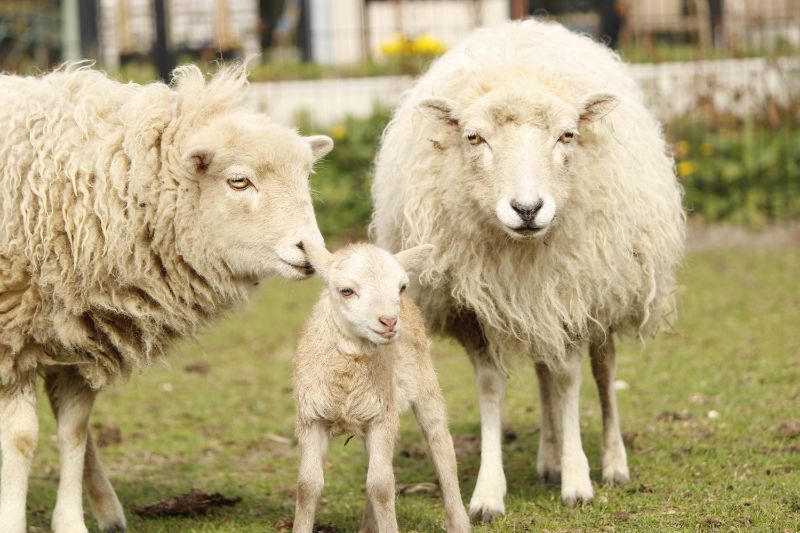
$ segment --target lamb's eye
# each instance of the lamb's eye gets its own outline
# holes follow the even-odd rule
[[[399,291],[401,294],[404,293],[408,285],[404,284],[400,287]]]
[[[484,142],[484,140],[481,136],[476,133],[470,133],[467,135],[467,139],[471,145],[478,145]]]
[[[566,144],[570,143],[574,138],[576,134],[572,131],[566,131],[560,136],[559,141],[560,142]]]
[[[354,289],[348,288],[341,288],[343,289],[339,289],[339,293],[345,298],[347,298],[352,297],[355,293]]]
[[[243,191],[254,185],[247,177],[238,175],[231,178],[227,179],[227,185],[234,190],[239,191]]]

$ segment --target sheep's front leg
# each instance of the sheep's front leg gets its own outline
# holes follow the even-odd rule
[[[620,429],[620,425],[614,385],[615,377],[615,363],[616,355],[614,342],[611,332],[603,339],[591,342],[589,350],[593,374],[598,389],[603,421],[602,462],[603,472],[602,476],[605,484],[612,485],[621,485],[629,482],[629,472],[626,452]]]
[[[105,533],[120,533],[126,530],[126,519],[121,505],[100,461],[91,432],[87,430],[83,471],[83,480],[91,509],[100,530]],[[85,394],[86,384],[76,376],[71,378],[68,369],[50,371],[46,377],[46,388],[53,413],[57,420],[65,398],[77,394]]]
[[[562,367],[554,372],[554,380],[558,398],[561,423],[562,441],[561,464],[561,493],[563,503],[569,507],[573,507],[578,504],[590,502],[593,498],[593,491],[589,475],[589,467],[587,459],[582,447],[579,418],[579,395],[581,379],[581,355],[577,350],[573,350],[567,356]]]
[[[295,518],[293,528],[293,533],[311,533],[313,529],[316,507],[322,492],[324,484],[324,464],[328,453],[329,435],[327,429],[323,423],[318,421],[303,423],[298,423],[297,434],[299,443],[300,463],[297,487]]]
[[[482,358],[474,357],[473,362],[475,369],[481,421],[481,462],[477,482],[470,502],[469,515],[473,522],[491,522],[494,517],[505,513],[504,502],[507,486],[502,462],[501,433],[501,417],[506,377],[498,368]]]
[[[385,422],[370,426],[366,433],[366,446],[369,457],[367,480],[367,495],[369,502],[362,528],[374,529],[380,533],[398,533],[395,509],[395,482],[392,462],[396,435],[396,423]],[[371,514],[373,521],[369,523],[367,514]]]
[[[561,429],[559,408],[552,374],[549,368],[541,363],[536,363],[535,368],[538,380],[541,409],[539,444],[537,456],[537,473],[541,481],[547,484],[556,484],[560,482],[561,476]]]
[[[60,461],[60,476],[56,504],[52,518],[52,528],[55,533],[83,533],[87,532],[84,520],[82,499],[85,458],[87,452],[88,422],[96,395],[79,375],[70,369],[62,369],[46,375],[46,391],[56,416]]]
[[[458,482],[456,458],[452,438],[449,431],[443,397],[437,383],[432,367],[428,375],[423,378],[423,386],[418,399],[412,405],[417,420],[428,446],[430,453],[439,481],[445,508],[447,531],[451,533],[463,533],[473,531],[462,501]]]
[[[38,438],[38,420],[36,408],[35,375],[31,374],[21,384],[0,391],[0,451],[2,455],[2,466],[0,472],[0,533],[26,533],[26,501],[30,469]]]

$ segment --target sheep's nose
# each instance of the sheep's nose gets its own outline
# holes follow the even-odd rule
[[[525,222],[530,222],[533,220],[544,204],[543,200],[539,199],[535,204],[522,204],[513,199],[510,203],[511,207],[520,217]]]
[[[393,330],[397,323],[397,317],[384,317],[379,317],[379,322],[389,331]]]

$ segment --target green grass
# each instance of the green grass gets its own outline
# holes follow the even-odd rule
[[[681,317],[675,332],[647,344],[624,343],[619,358],[619,377],[631,385],[618,393],[624,432],[635,437],[629,451],[633,481],[623,489],[599,486],[600,410],[587,368],[581,407],[584,442],[596,488],[595,504],[570,511],[560,505],[558,488],[541,486],[534,477],[538,419],[537,395],[530,363],[518,363],[508,388],[504,421],[519,437],[503,446],[509,487],[506,518],[476,531],[519,532],[544,529],[560,531],[797,531],[800,526],[800,438],[784,439],[774,433],[779,421],[800,416],[800,248],[780,248],[765,250],[743,249],[697,253],[687,257],[680,289]],[[281,517],[293,514],[293,488],[297,459],[295,447],[271,440],[270,435],[293,436],[293,408],[289,382],[291,354],[295,335],[318,290],[318,281],[299,283],[270,281],[248,307],[232,314],[196,340],[177,345],[164,363],[101,395],[92,423],[120,428],[123,442],[100,450],[129,518],[131,532],[189,532],[278,531]],[[364,503],[365,456],[360,442],[333,441],[318,522],[334,524],[340,531],[356,531]],[[479,429],[471,368],[460,348],[450,342],[434,342],[435,360],[450,411],[452,432],[461,443]],[[52,417],[41,402],[42,428],[29,497],[29,525],[47,531],[57,483],[57,464]],[[240,505],[194,519],[142,520],[131,509],[193,488],[244,498]],[[398,518],[402,531],[440,532],[444,513],[436,494],[399,495]],[[435,479],[429,460],[399,453],[421,442],[411,416],[405,415],[395,460],[397,483],[408,484]],[[459,447],[463,497],[468,502],[479,465],[478,453],[463,445]],[[186,371],[184,367],[201,361],[211,366],[207,374]],[[667,422],[658,416],[669,410],[687,419]],[[706,417],[710,409],[721,413],[717,420]],[[90,529],[96,528],[87,512]]]

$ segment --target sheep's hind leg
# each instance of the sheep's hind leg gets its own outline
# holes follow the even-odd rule
[[[562,367],[554,372],[554,381],[558,399],[561,422],[562,443],[561,462],[561,493],[563,503],[569,507],[590,502],[593,498],[593,490],[590,478],[588,461],[582,447],[579,417],[579,397],[581,378],[581,355],[579,351],[573,349],[567,356]]]
[[[507,488],[505,475],[503,470],[501,441],[502,407],[506,378],[503,372],[483,357],[471,357],[475,368],[481,420],[481,464],[475,488],[471,498],[469,510],[470,517],[473,522],[491,522],[496,516],[505,515],[504,499]]]
[[[558,484],[561,479],[561,431],[560,416],[552,372],[547,366],[538,362],[535,367],[539,385],[539,391],[541,408],[539,446],[537,456],[537,473],[541,481],[547,484]]]
[[[2,454],[2,469],[0,473],[0,533],[26,533],[26,501],[30,469],[38,438],[38,419],[36,409],[35,374],[32,374],[16,386],[0,391],[0,450]]]
[[[616,355],[614,342],[611,332],[602,339],[593,340],[590,344],[589,351],[594,378],[598,389],[603,422],[602,463],[602,472],[603,482],[608,485],[623,485],[629,481],[629,472],[626,452],[620,429],[620,424],[614,385],[615,377],[615,361]]]
[[[56,369],[45,376],[45,388],[56,418],[60,461],[60,475],[56,503],[52,518],[52,528],[54,533],[87,533],[87,529],[84,520],[82,497],[82,483],[85,459],[89,417],[96,394],[83,384],[81,378],[69,369]]]
[[[83,478],[92,513],[96,520],[101,531],[105,533],[123,533],[127,527],[124,511],[100,461],[91,432],[88,432],[87,439]]]

